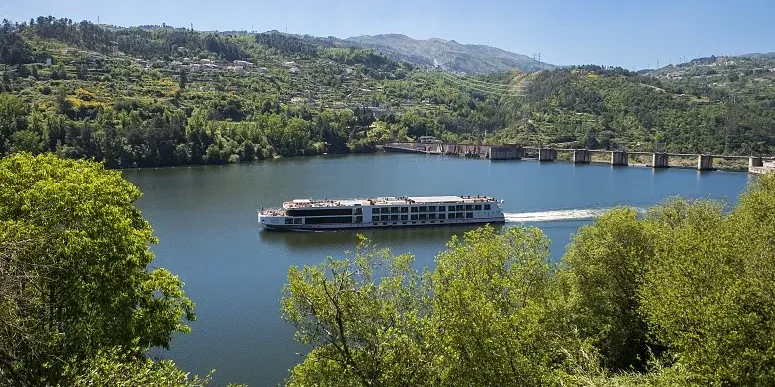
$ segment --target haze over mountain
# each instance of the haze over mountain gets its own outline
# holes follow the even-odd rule
[[[758,53],[751,53],[743,55],[741,56],[744,57],[752,58],[767,59],[775,59],[775,52],[768,52],[762,53],[756,52]]]
[[[446,70],[474,74],[483,74],[508,71],[515,68],[525,72],[555,68],[556,66],[547,63],[539,62],[528,56],[511,52],[487,45],[461,44],[453,40],[447,40],[435,38],[424,40],[414,39],[402,34],[382,34],[378,35],[365,35],[344,39],[348,41],[362,47],[375,49],[396,59],[419,65],[432,66],[438,66]]]

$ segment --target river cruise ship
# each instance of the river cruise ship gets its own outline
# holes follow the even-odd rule
[[[494,198],[485,196],[405,196],[403,197],[384,197],[369,199],[352,199],[330,200],[297,199],[283,203],[282,208],[270,209],[261,209],[258,214],[258,223],[267,229],[288,230],[314,230],[381,227],[403,227],[460,224],[493,223],[504,223],[505,219],[500,202]]]

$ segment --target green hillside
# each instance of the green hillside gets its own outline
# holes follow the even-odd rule
[[[775,73],[771,71],[775,62],[741,58],[725,60],[714,68],[697,62],[638,74],[626,70],[587,66],[538,73],[529,77],[525,103],[508,111],[507,129],[498,132],[498,138],[514,142],[598,149],[655,150],[733,154],[775,154]]]
[[[330,40],[277,33],[206,33],[164,26],[122,28],[41,16],[25,23],[0,27],[0,72],[0,154],[22,151],[49,152],[72,158],[94,158],[113,168],[193,164],[231,163],[285,156],[374,151],[381,142],[410,141],[428,133],[448,142],[481,142],[614,149],[741,154],[775,154],[775,71],[775,60],[766,57],[704,58],[652,71],[635,73],[619,68],[580,66],[533,73],[507,72],[473,76],[418,68],[369,49],[339,46]]]
[[[225,163],[284,156],[319,154],[325,152],[373,151],[375,143],[406,139],[429,133],[453,142],[474,127],[495,129],[504,126],[498,98],[465,93],[433,74],[390,59],[371,50],[317,46],[302,39],[276,33],[230,36],[163,27],[149,28],[108,28],[90,23],[42,17],[18,26],[6,25],[2,30],[3,39],[14,40],[13,52],[3,51],[2,109],[1,153],[25,150],[33,152],[51,151],[69,157],[93,157],[113,167],[152,166],[197,163]]]

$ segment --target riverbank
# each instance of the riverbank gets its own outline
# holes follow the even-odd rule
[[[300,160],[324,157],[372,156],[381,153],[391,153],[380,149],[370,152],[339,153],[291,156],[279,156],[268,159],[231,163],[205,164],[181,164],[161,166],[118,168],[116,170],[135,170],[169,168],[173,169],[178,168],[218,167],[276,162],[286,160]],[[720,159],[714,159],[712,170],[735,172],[749,172],[747,161],[742,159]],[[681,169],[697,169],[697,162],[696,157],[679,157],[670,157],[670,168]],[[652,167],[652,160],[650,156],[641,154],[628,154],[628,167]],[[589,164],[611,165],[610,154],[598,152],[591,152]],[[558,152],[554,162],[563,163],[572,163],[572,152]],[[466,158],[462,156],[446,155],[431,155],[452,159],[470,159],[485,162],[492,161],[486,158]],[[501,160],[497,162],[522,162],[539,161],[535,158],[525,158],[518,160]]]

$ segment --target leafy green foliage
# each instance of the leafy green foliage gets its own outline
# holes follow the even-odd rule
[[[454,238],[438,258],[434,273],[398,270],[395,265],[409,265],[411,257],[382,254],[369,265],[354,263],[370,254],[356,253],[356,260],[329,261],[322,267],[291,270],[283,301],[285,316],[297,326],[297,339],[314,346],[303,363],[295,368],[287,385],[395,385],[396,380],[385,377],[396,367],[419,377],[409,384],[470,386],[489,385],[625,386],[764,385],[773,384],[773,328],[775,261],[775,175],[757,178],[730,213],[718,202],[674,199],[651,209],[642,216],[627,208],[613,210],[577,233],[558,267],[548,265],[548,239],[535,228],[511,227],[498,233],[490,226],[466,233],[462,242]],[[371,360],[347,362],[342,343],[347,343]],[[387,356],[402,347],[414,361]],[[360,378],[354,369],[383,370]],[[375,267],[386,268],[386,275],[372,276]],[[346,330],[335,330],[340,317]],[[385,337],[373,332],[393,332]]]
[[[29,63],[33,61],[33,56],[31,48],[17,33],[10,31],[9,26],[0,27],[0,64],[15,65],[19,65]]]
[[[774,298],[769,280],[775,273],[775,257],[770,239],[773,234],[773,199],[775,195],[774,177],[769,176],[762,179],[741,197],[739,206],[729,216],[724,216],[720,207],[709,204],[680,204],[669,207],[658,213],[659,219],[667,225],[660,236],[655,254],[657,258],[649,267],[642,290],[643,307],[655,334],[676,356],[677,360],[702,383],[717,383],[747,385],[773,383],[773,349],[771,339],[773,333],[771,324]]]
[[[28,25],[22,22],[12,36],[31,48],[34,56],[54,59],[54,67],[37,69],[31,78],[26,65],[4,72],[1,87],[27,103],[28,115],[41,114],[38,127],[15,126],[14,131],[31,130],[15,137],[6,132],[4,154],[12,151],[53,152],[66,157],[103,159],[109,167],[129,167],[238,162],[285,156],[374,151],[379,143],[411,140],[428,133],[448,142],[507,142],[564,147],[727,154],[775,154],[771,128],[775,126],[775,91],[770,70],[775,61],[765,58],[741,58],[737,61],[715,58],[647,73],[635,73],[619,68],[584,66],[527,74],[515,72],[468,77],[416,68],[373,51],[334,40],[281,34],[275,31],[259,34],[213,34],[160,26],[106,29],[91,23],[43,17]],[[204,112],[209,130],[185,130],[205,127],[192,115],[198,109]]]
[[[222,57],[227,60],[243,59],[247,57],[246,53],[230,38],[214,34],[202,34],[184,29],[161,28],[147,29],[137,28],[113,30],[104,28],[87,21],[76,23],[66,18],[57,19],[51,16],[45,17],[37,17],[35,24],[23,25],[41,37],[58,40],[76,47],[107,53],[115,49],[134,56],[149,59],[165,58],[176,55],[175,50],[206,51]]]
[[[194,320],[193,303],[184,295],[181,280],[163,268],[148,269],[154,257],[148,245],[155,242],[151,228],[133,205],[141,193],[115,171],[107,171],[98,163],[59,159],[55,155],[36,156],[20,153],[0,160],[0,240],[3,278],[0,332],[0,377],[21,384],[55,383],[62,373],[65,362],[89,359],[102,349],[114,346],[136,348],[135,355],[139,356],[150,347],[168,347],[173,332],[188,332],[189,328],[183,320]]]
[[[132,387],[137,386],[160,387],[203,387],[208,385],[211,379],[209,374],[203,378],[196,376],[190,379],[188,373],[179,369],[171,360],[154,361],[144,357],[138,357],[131,354],[137,351],[124,351],[119,347],[98,351],[94,357],[76,363],[66,369],[65,374],[68,384],[77,387]]]
[[[427,279],[411,269],[412,255],[393,256],[386,250],[375,250],[363,240],[352,257],[337,261],[330,259],[321,266],[299,268],[291,267],[282,302],[283,317],[297,327],[296,339],[302,343],[316,346],[301,365],[295,367],[288,382],[292,386],[305,386],[314,380],[326,385],[394,386],[427,384],[431,374],[426,360],[428,353],[428,312]]]
[[[550,267],[547,262],[548,241],[537,228],[513,228],[501,234],[488,227],[467,233],[463,241],[452,240],[447,251],[438,256],[438,269],[433,273],[420,273],[410,267],[413,257],[409,255],[393,256],[386,250],[375,250],[362,243],[353,257],[342,260],[330,260],[318,267],[291,268],[282,301],[284,318],[297,327],[296,340],[314,347],[303,362],[295,367],[287,384],[298,387],[318,383],[326,385],[481,385],[496,382],[538,384],[553,381],[552,365],[564,357],[559,338],[549,332],[560,316],[558,307],[543,308],[552,294]]]
[[[510,116],[507,129],[497,135],[504,140],[532,144],[538,143],[566,147],[638,150],[726,154],[775,154],[775,143],[772,139],[772,128],[775,123],[775,115],[770,107],[775,99],[775,90],[770,73],[750,73],[737,93],[746,93],[731,99],[728,82],[716,82],[712,87],[707,85],[715,80],[697,76],[690,72],[661,77],[659,73],[646,75],[633,73],[619,68],[607,68],[596,66],[581,66],[530,75],[524,104],[516,108],[519,114]],[[728,71],[740,71],[737,66]]]
[[[8,143],[13,143],[11,137],[13,134],[26,128],[27,126],[26,118],[28,113],[27,107],[22,100],[15,96],[6,94],[0,94],[0,153],[4,153]]]
[[[555,346],[556,339],[547,328],[551,313],[546,301],[550,293],[549,241],[538,228],[511,228],[499,235],[492,227],[465,234],[463,243],[454,237],[446,250],[437,257],[437,268],[434,273],[434,325],[439,332],[438,344],[440,351],[442,374],[461,386],[489,385],[496,381],[508,385],[520,384],[539,385],[547,383],[551,373],[548,366],[552,363],[552,357],[559,354],[559,346]]]
[[[651,353],[658,349],[648,336],[647,322],[641,314],[638,290],[642,287],[644,273],[653,254],[652,240],[655,236],[646,223],[639,221],[637,211],[627,208],[610,210],[596,221],[594,225],[581,228],[574,237],[563,258],[564,267],[567,271],[574,294],[571,308],[579,320],[575,322],[581,328],[583,336],[591,338],[606,362],[605,366],[615,371],[633,369],[644,370]]]
[[[471,126],[500,127],[496,99],[471,99],[464,93],[450,88],[430,73],[417,73],[408,80],[411,68],[370,50],[317,45],[275,32],[255,36],[210,34],[165,27],[150,27],[106,30],[89,22],[75,23],[69,20],[43,16],[34,23],[20,25],[16,34],[41,52],[57,52],[52,68],[43,67],[35,77],[24,78],[18,69],[3,73],[10,76],[4,86],[13,91],[15,105],[25,104],[24,113],[14,110],[19,124],[3,126],[4,143],[0,155],[25,150],[33,153],[52,152],[68,158],[92,158],[114,168],[193,164],[215,164],[259,160],[273,157],[351,152],[374,152],[378,142],[401,141],[427,134],[456,141],[451,132],[465,134]],[[228,68],[223,61],[235,58],[250,60],[250,66],[241,62],[235,71]],[[424,98],[433,102],[436,115],[420,105]],[[486,106],[490,114],[475,113],[480,106]],[[288,74],[291,66],[300,67],[299,73]]]

